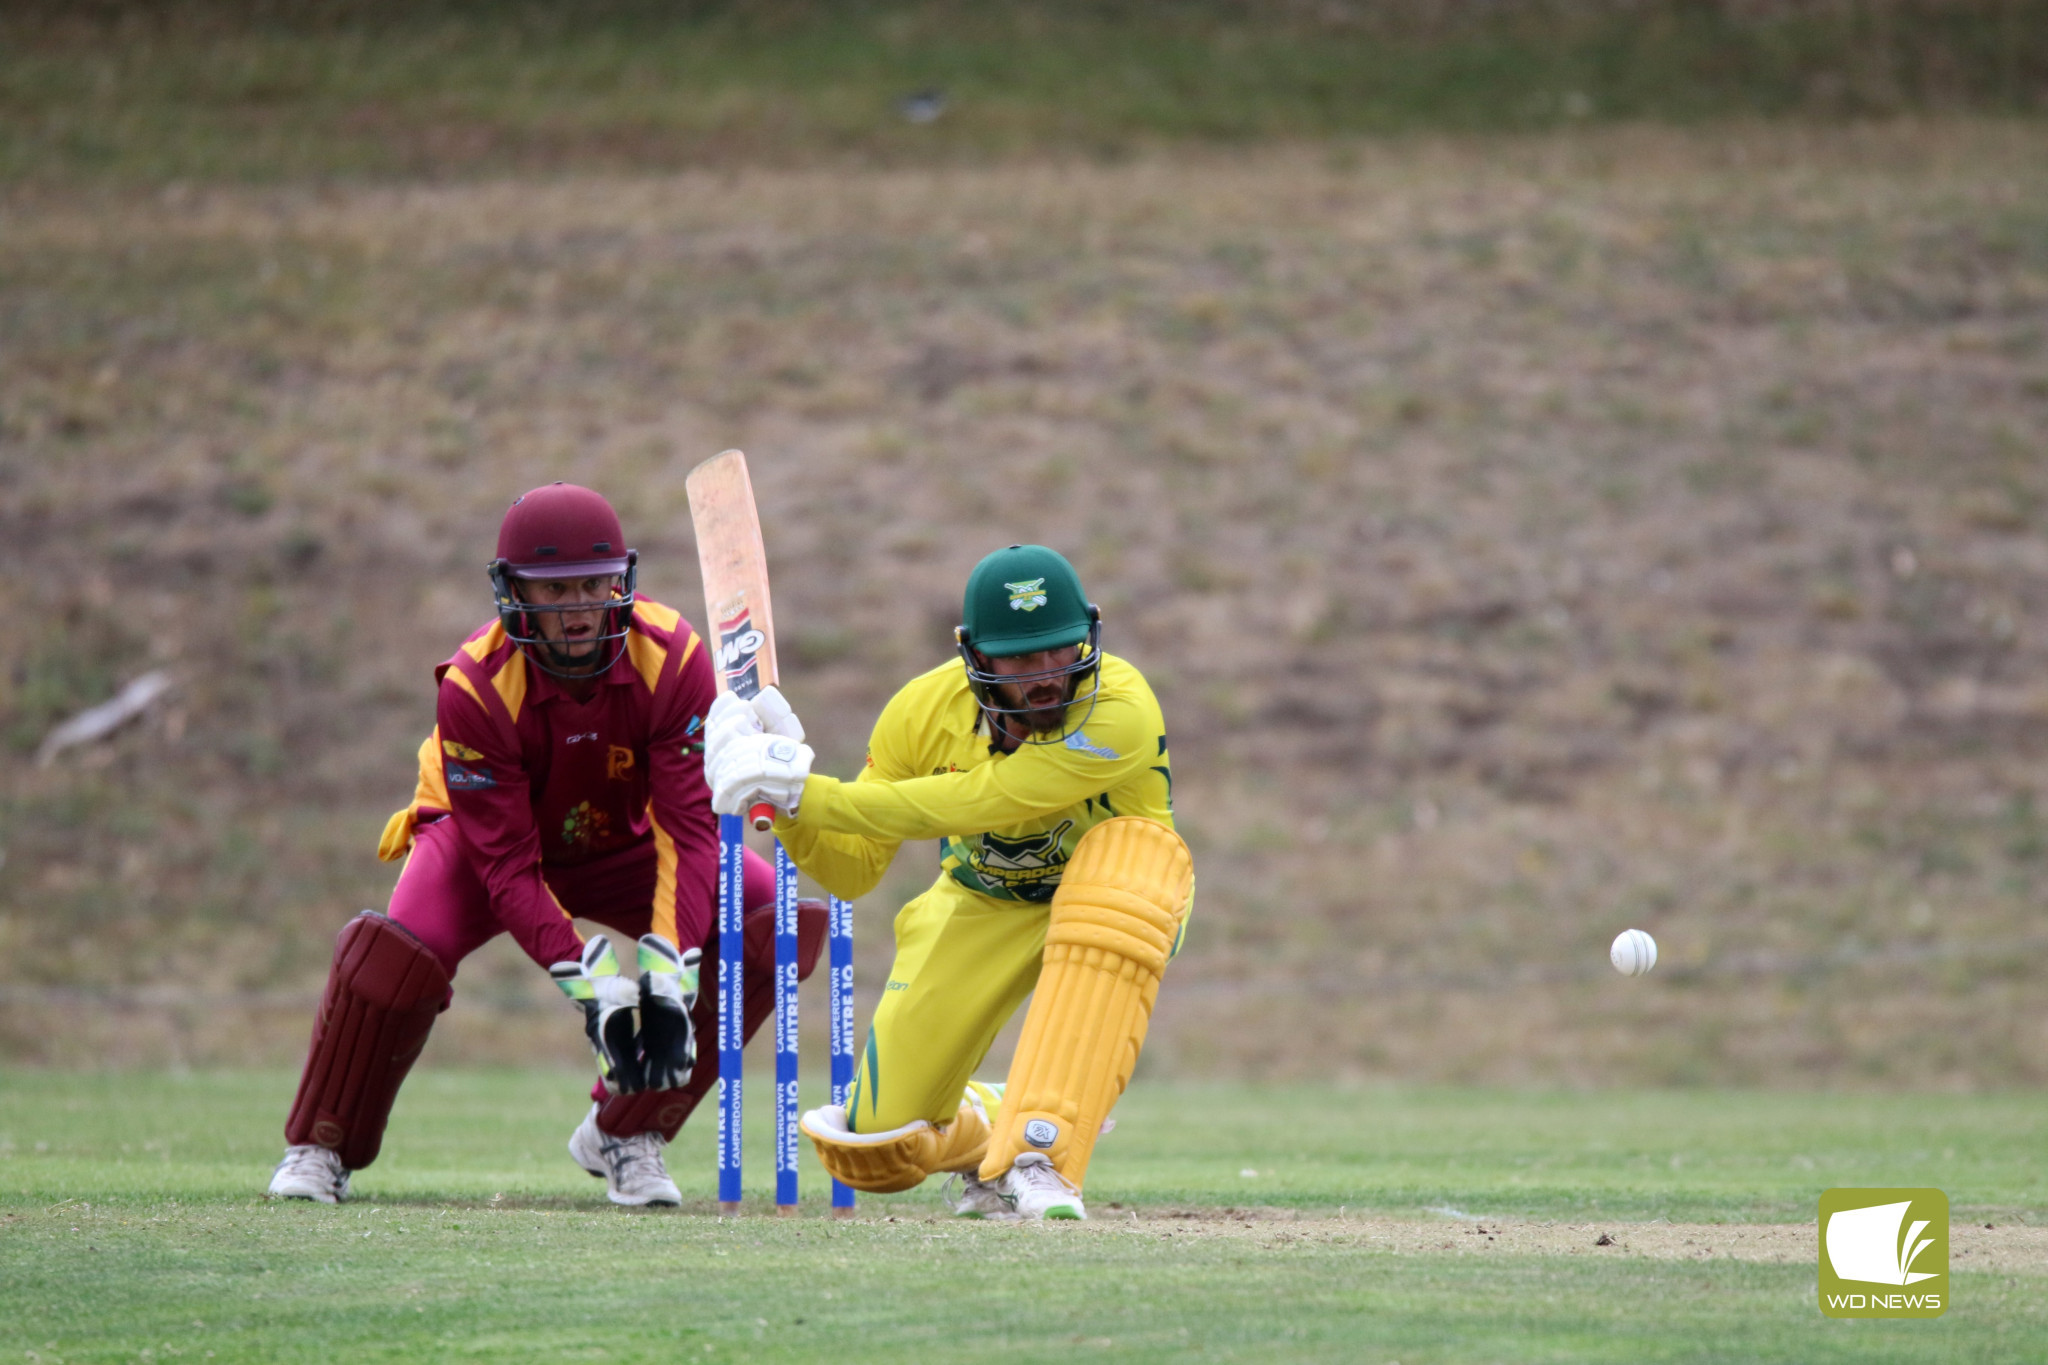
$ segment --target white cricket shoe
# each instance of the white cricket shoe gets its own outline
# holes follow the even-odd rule
[[[951,1175],[941,1190],[941,1197],[957,1218],[1014,1221],[1018,1216],[1013,1200],[1005,1196],[1000,1182],[983,1181],[973,1172],[956,1172]]]
[[[351,1172],[342,1166],[338,1153],[329,1148],[316,1145],[290,1145],[275,1169],[267,1191],[270,1197],[312,1200],[328,1204],[337,1204],[347,1198]]]
[[[624,1138],[604,1133],[596,1124],[598,1105],[593,1103],[589,1112],[572,1135],[567,1146],[571,1156],[588,1174],[606,1180],[608,1197],[613,1203],[630,1207],[653,1205],[679,1206],[681,1192],[668,1175],[661,1152],[667,1141],[659,1132],[648,1132]]]
[[[1010,1205],[1019,1218],[1085,1220],[1087,1215],[1079,1191],[1059,1173],[1045,1153],[1027,1152],[1016,1157],[1011,1169],[996,1184],[1000,1197]]]

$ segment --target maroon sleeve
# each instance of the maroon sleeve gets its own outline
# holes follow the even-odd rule
[[[580,956],[582,939],[542,877],[540,839],[532,815],[530,787],[515,733],[485,710],[452,669],[439,688],[437,714],[452,819],[470,865],[487,888],[493,914],[532,959],[543,967]]]
[[[653,701],[653,726],[649,741],[651,811],[656,833],[658,866],[652,928],[685,948],[703,946],[710,932],[716,895],[719,847],[718,827],[703,769],[703,724],[716,691],[708,653],[698,636],[679,620],[669,649],[684,651],[678,666],[665,670]]]

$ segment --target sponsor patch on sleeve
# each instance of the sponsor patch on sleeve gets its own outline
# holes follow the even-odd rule
[[[1077,730],[1066,738],[1064,747],[1107,760],[1116,760],[1121,756],[1113,749],[1090,741],[1083,730]]]
[[[478,791],[492,789],[497,785],[492,770],[487,767],[476,767],[461,763],[449,763],[444,766],[447,785],[451,791]]]

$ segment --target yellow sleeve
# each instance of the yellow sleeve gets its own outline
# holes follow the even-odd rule
[[[1114,788],[1156,762],[1158,721],[1133,699],[1110,698],[1098,705],[1081,731],[1064,743],[1029,745],[965,771],[925,776],[906,775],[896,780],[864,780],[852,784],[814,774],[805,784],[797,827],[890,842],[891,851],[901,841],[1002,830],[1057,813]]]
[[[888,870],[900,846],[902,839],[831,830],[807,819],[793,820],[778,810],[774,829],[797,867],[839,898],[854,900],[874,889]],[[863,769],[852,784],[840,784],[837,779],[825,779],[838,785],[886,784],[914,774],[910,753],[904,742],[912,730],[905,717],[906,704],[900,692],[880,716],[872,733]],[[800,810],[808,818],[807,806]]]

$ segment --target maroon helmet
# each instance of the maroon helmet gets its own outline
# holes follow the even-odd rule
[[[635,599],[637,552],[625,547],[618,516],[604,497],[589,488],[558,482],[531,491],[514,500],[500,526],[496,557],[488,567],[500,618],[507,633],[535,666],[555,677],[585,679],[603,675],[621,657]],[[598,634],[593,640],[606,652],[592,663],[584,663],[541,635],[537,619],[540,614],[592,611],[590,603],[535,604],[514,590],[516,581],[570,580],[607,576],[617,579]]]

